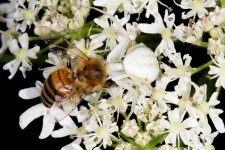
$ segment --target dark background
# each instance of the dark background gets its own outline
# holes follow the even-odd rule
[[[19,124],[19,116],[25,111],[32,106],[40,102],[38,98],[31,100],[24,100],[18,97],[19,90],[25,88],[35,86],[35,81],[38,80],[43,81],[42,73],[37,71],[39,66],[35,65],[33,66],[33,70],[37,70],[36,71],[26,72],[27,78],[24,80],[20,71],[18,71],[12,80],[8,80],[9,72],[2,69],[2,65],[6,64],[0,61],[0,82],[1,108],[0,115],[2,116],[1,123],[1,145],[2,147],[6,146],[6,149],[12,149],[33,150],[46,149],[59,150],[59,149],[73,141],[69,137],[61,138],[57,139],[49,137],[42,140],[38,138],[41,131],[42,123],[42,117],[37,119],[29,124],[24,130],[20,129]],[[196,67],[206,62],[209,58],[205,55],[205,50],[199,48],[195,46],[192,46],[181,43],[176,45],[176,49],[183,51],[185,53],[190,53],[191,56],[193,56],[192,66]],[[219,134],[215,139],[214,143],[213,143],[217,150],[224,150],[223,145],[225,137],[225,134]],[[225,105],[224,90],[222,89],[219,100],[222,102],[218,106],[218,108],[225,110]],[[196,74],[193,78],[197,80],[201,76]],[[5,30],[4,24],[0,24],[0,29]],[[225,115],[222,113],[221,117],[225,120]],[[180,12],[179,8],[175,11]],[[196,51],[200,51],[196,54]]]

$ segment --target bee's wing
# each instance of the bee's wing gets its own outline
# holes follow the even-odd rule
[[[77,106],[83,99],[83,97],[78,97],[72,101],[68,99],[63,99],[63,100],[59,102],[55,102],[51,108],[50,111],[50,116],[52,117],[49,117],[49,121],[50,123],[54,123],[58,122],[62,120],[70,114]]]
[[[70,96],[59,100],[54,102],[54,103],[50,110],[50,116],[52,116],[50,120],[51,124],[52,123],[58,122],[62,120],[72,112],[78,105],[89,93],[88,93],[81,89],[77,86],[77,88],[75,88],[71,91]],[[90,87],[92,86],[88,87],[86,88],[92,88]]]

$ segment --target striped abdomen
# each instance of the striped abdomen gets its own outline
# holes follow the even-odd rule
[[[49,78],[46,80],[45,80],[43,89],[40,97],[42,102],[45,106],[50,107],[52,106],[55,100],[56,96],[65,96],[65,95],[70,93],[70,90],[65,90],[66,87],[72,87],[73,81],[74,81],[72,75],[71,71],[67,69],[59,69],[54,72],[50,74]]]

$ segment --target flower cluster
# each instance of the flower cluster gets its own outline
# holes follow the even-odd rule
[[[63,147],[62,150],[97,150],[112,147],[116,150],[128,150],[139,149],[146,150],[154,148],[162,150],[173,149],[191,149],[195,150],[214,149],[213,140],[218,134],[225,132],[225,126],[219,115],[224,112],[219,107],[219,95],[225,88],[225,2],[221,0],[186,0],[166,2],[158,0],[10,0],[10,2],[0,4],[0,21],[4,22],[8,30],[0,30],[1,38],[0,60],[11,58],[2,68],[9,71],[11,80],[19,69],[26,79],[26,71],[31,71],[36,58],[41,64],[53,65],[39,70],[43,72],[45,81],[36,81],[36,86],[20,90],[19,95],[22,99],[32,99],[43,96],[43,89],[49,85],[49,76],[58,70],[64,68],[70,69],[68,61],[77,61],[81,56],[76,49],[86,57],[102,57],[107,69],[107,80],[114,83],[81,96],[72,96],[71,102],[81,101],[79,105],[75,107],[61,119],[57,121],[52,121],[57,102],[64,99],[57,94],[54,98],[55,103],[50,108],[41,102],[25,111],[20,117],[19,125],[23,129],[36,118],[43,116],[43,125],[39,138],[43,139],[49,136],[56,138],[68,136],[75,138],[73,142]],[[209,56],[205,64],[195,67],[191,66],[192,62],[192,55],[187,51],[182,51],[175,45],[180,42],[191,44],[204,49],[205,54]],[[205,70],[201,79],[207,81],[201,85],[193,76]],[[65,86],[62,90],[75,95],[80,93],[71,92],[71,87]],[[44,55],[48,57],[44,62],[40,58]],[[212,79],[217,79],[212,89],[212,83]],[[60,129],[55,129],[55,124],[60,124]],[[177,8],[183,13],[175,13]],[[59,49],[65,49],[67,53],[59,51]],[[46,47],[44,40],[48,43]],[[61,111],[58,115],[65,113]],[[198,50],[194,53],[198,55]]]

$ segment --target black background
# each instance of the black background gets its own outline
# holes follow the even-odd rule
[[[8,80],[9,72],[2,69],[4,63],[0,62],[0,94],[1,104],[0,115],[2,116],[1,121],[1,134],[0,132],[1,140],[1,147],[7,146],[5,149],[10,149],[33,150],[47,149],[48,148],[54,150],[59,150],[63,146],[73,141],[68,137],[57,139],[49,137],[46,139],[37,139],[41,131],[42,123],[42,117],[37,119],[29,124],[24,130],[20,129],[19,124],[19,116],[25,111],[32,106],[40,102],[38,98],[31,100],[24,100],[18,97],[19,90],[25,88],[35,86],[35,81],[38,80],[44,81],[41,72],[36,71],[26,72],[27,78],[23,79],[20,71],[17,72],[15,76],[12,80]],[[189,50],[184,53],[190,53],[191,56],[193,56],[193,60],[192,65],[197,67],[199,64],[204,62],[199,62],[199,58],[204,58],[203,57],[195,54],[197,49],[199,52],[199,49],[195,46],[189,46],[182,44],[175,48],[182,50]],[[225,137],[225,134],[219,134],[215,139],[213,143],[217,150],[223,150],[224,141]],[[220,99],[221,103],[217,106],[221,109],[225,110],[225,104],[224,91],[223,88],[220,95]],[[32,70],[38,70],[38,66],[34,65]],[[0,23],[0,29],[3,30],[6,28]],[[223,114],[219,116],[221,116],[224,121],[225,119],[225,115]],[[206,52],[201,52],[197,54],[202,54]]]

